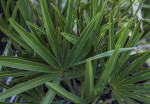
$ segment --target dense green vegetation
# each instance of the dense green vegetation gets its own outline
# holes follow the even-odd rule
[[[150,68],[142,66],[150,58],[150,52],[147,50],[140,52],[136,51],[136,46],[139,42],[141,40],[149,36],[150,31],[149,22],[149,14],[150,2],[142,0],[90,0],[86,1],[78,0],[67,0],[64,6],[63,0],[35,0],[34,2],[30,0],[6,0],[1,0],[1,4],[3,12],[0,16],[0,30],[8,38],[3,38],[2,41],[7,43],[2,57],[0,55],[0,63],[1,67],[0,74],[0,87],[4,90],[0,94],[0,104],[23,104],[68,104],[69,102],[75,104],[103,104],[117,102],[120,104],[137,104],[142,102],[145,104],[149,104],[150,100]],[[108,94],[109,92],[111,96],[111,99],[102,99],[102,96]],[[4,84],[4,77],[10,79]],[[134,50],[136,54],[131,54]]]

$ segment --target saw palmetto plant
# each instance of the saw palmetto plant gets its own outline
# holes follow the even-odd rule
[[[84,1],[80,0],[68,0],[64,2],[64,0],[6,0],[1,0],[1,4],[3,11],[0,17],[0,31],[6,36],[2,40],[7,43],[2,56],[0,56],[0,63],[1,67],[0,74],[0,86],[2,90],[0,94],[0,104],[77,104],[112,104],[116,103],[123,104],[139,104],[137,103],[149,104],[150,100],[150,70],[148,67],[144,67],[143,64],[150,58],[150,51],[138,52],[135,47],[138,43],[149,31],[144,32],[144,28],[142,28],[148,24],[142,24],[144,19],[140,18],[142,3],[143,5],[144,0],[91,0]],[[108,94],[112,97],[109,98],[104,98],[103,96]],[[7,82],[3,81],[8,78]],[[134,54],[130,54],[133,52],[134,50]]]

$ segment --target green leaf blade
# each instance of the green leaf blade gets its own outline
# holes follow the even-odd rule
[[[78,38],[79,37],[74,36],[74,35],[63,32],[62,33],[61,32],[62,36],[72,43],[75,44],[77,42]]]
[[[39,41],[26,31],[26,30],[13,20],[11,19],[9,19],[9,20],[11,24],[19,34],[29,46],[33,49],[34,49],[34,51],[38,53],[45,61],[54,67],[57,68],[59,67],[58,63],[57,63],[55,58],[47,48]]]
[[[74,0],[69,0],[69,4],[67,5],[69,5],[67,11],[66,23],[65,24],[64,32],[69,33],[71,33],[72,29],[73,13],[74,9],[73,11],[74,7]],[[65,38],[63,41],[63,60],[66,60],[66,56],[68,55],[70,48],[70,44]]]
[[[57,77],[58,77],[58,74],[52,74],[54,75],[48,74],[47,75],[41,76],[37,78],[31,80],[20,84],[15,86],[16,87],[13,87],[9,89],[2,93],[0,93],[0,99],[4,99],[12,96],[23,92],[33,88],[40,85],[46,83],[44,82],[52,80]]]
[[[114,25],[113,18],[113,14],[112,13],[114,12],[111,12],[110,15],[110,20],[109,20],[111,24],[111,26],[109,32],[109,40],[108,38],[109,42],[108,49],[111,50],[113,50],[115,47],[114,34]]]
[[[90,36],[92,32],[95,28],[95,25],[96,21],[100,18],[98,18],[100,14],[99,12],[88,25],[82,33],[80,37],[77,41],[76,44],[75,44],[67,58],[66,64],[68,64],[65,66],[69,67],[74,61],[70,61],[72,60],[76,60],[76,59],[79,55],[81,51],[81,50]]]
[[[109,81],[112,77],[112,75],[111,75],[115,67],[115,65],[118,59],[119,55],[119,48],[121,47],[117,47],[114,52],[112,56],[110,58],[108,62],[106,63],[106,67],[102,75],[98,80],[96,84],[95,91],[96,94],[98,90],[99,92]]]
[[[133,71],[137,69],[144,64],[147,59],[148,61],[148,59],[150,56],[150,52],[148,52],[142,56],[135,61],[128,67],[126,68],[121,77],[122,78],[127,76],[133,72]]]
[[[44,22],[44,25],[46,29],[48,40],[51,46],[54,53],[59,61],[60,65],[61,63],[62,59],[61,55],[62,57],[62,52],[61,52],[57,37],[53,24],[51,18],[47,9],[47,4],[45,0],[40,0],[42,14]]]
[[[93,85],[94,87],[94,83],[93,80],[94,82],[93,73],[93,69],[92,65],[91,60],[87,60],[86,68],[85,73],[85,100],[88,102],[93,96],[94,92]]]
[[[21,69],[26,70],[38,72],[52,73],[56,71],[57,73],[58,70],[51,67],[52,66],[45,65],[40,63],[27,60],[25,60],[22,58],[14,57],[0,56],[0,65],[9,67]]]
[[[113,54],[114,50],[112,50],[107,52],[101,53],[92,57],[87,58],[90,60],[96,60],[104,57],[111,56]],[[122,48],[119,50],[119,52],[123,52],[133,50],[135,48]],[[78,65],[85,63],[86,63],[87,59],[82,61],[81,61],[74,64],[73,66]]]
[[[46,83],[46,84],[48,88],[52,89],[54,92],[57,92],[55,93],[67,99],[68,100],[77,104],[84,104],[85,102],[81,99],[74,95],[62,88],[61,88],[57,85],[53,83],[49,82]]]

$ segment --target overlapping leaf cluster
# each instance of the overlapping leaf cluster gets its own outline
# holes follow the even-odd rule
[[[142,20],[138,20],[136,16],[143,2],[141,0],[138,8],[133,15],[131,11],[134,1],[122,0],[89,0],[85,2],[81,0],[67,0],[64,7],[62,8],[63,0],[36,0],[33,2],[30,0],[8,0],[7,3],[3,0],[1,0],[1,5],[3,9],[3,15],[0,16],[0,29],[7,37],[7,44],[4,52],[4,56],[0,56],[0,63],[1,67],[0,77],[10,77],[13,79],[7,84],[0,82],[0,86],[7,89],[0,94],[1,103],[9,100],[9,103],[19,103],[42,104],[61,103],[71,102],[77,104],[96,104],[101,100],[101,96],[110,92],[111,92],[113,100],[117,100],[118,104],[136,104],[140,101],[148,104],[150,101],[149,92],[150,86],[149,82],[150,76],[150,69],[141,66],[146,62],[150,56],[150,52],[148,51],[131,55],[131,53],[143,35],[143,31],[141,31],[141,26]],[[59,99],[58,95],[63,98],[63,100]],[[145,82],[138,83],[143,80]],[[5,99],[11,97],[11,99]]]

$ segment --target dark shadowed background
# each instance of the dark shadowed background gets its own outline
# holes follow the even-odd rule
[[[0,30],[0,54],[1,56],[5,47],[6,43],[1,42],[1,41],[4,36],[2,32]],[[0,16],[2,13],[2,8],[0,5]],[[1,1],[0,4],[1,5]]]

